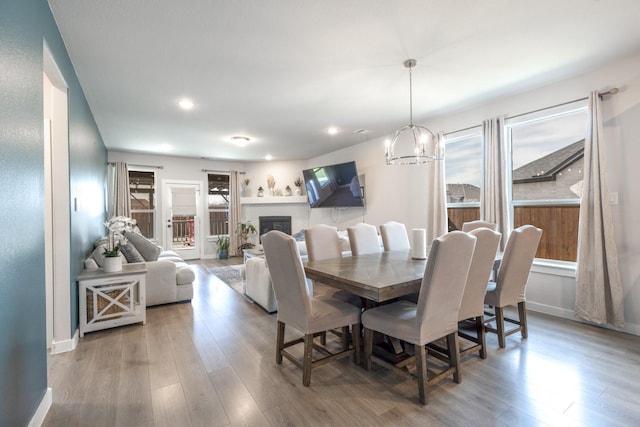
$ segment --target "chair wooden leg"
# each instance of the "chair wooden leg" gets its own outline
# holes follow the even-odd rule
[[[425,406],[427,402],[426,395],[428,382],[427,375],[426,352],[426,347],[423,345],[415,345],[415,361],[417,370],[416,373],[418,385],[420,402]]]
[[[364,362],[363,360],[364,367],[367,371],[371,370],[371,359],[373,347],[373,330],[364,327]]]
[[[521,336],[526,339],[528,336],[527,320],[526,307],[526,302],[523,301],[518,303],[518,307],[519,317],[521,332]]]
[[[460,359],[460,351],[458,337],[457,332],[447,335],[447,342],[449,354],[449,367],[454,368],[453,377],[455,382],[460,384],[461,380]]]
[[[320,342],[323,346],[326,345],[326,338],[327,332],[325,331],[323,331],[320,336]]]
[[[343,350],[348,350],[349,346],[349,328],[350,327],[346,326],[341,328],[341,342]]]
[[[476,331],[478,339],[478,344],[481,346],[480,351],[480,356],[483,360],[487,358],[486,342],[486,333],[484,325],[484,316],[479,316],[475,318],[476,326]]]
[[[500,348],[505,348],[505,330],[504,311],[502,307],[497,307],[496,305],[495,310],[496,320],[496,326],[499,344]]]
[[[304,345],[303,368],[303,386],[309,386],[310,382],[312,367],[312,361],[313,339],[313,334],[305,334],[304,339]]]
[[[282,354],[282,350],[284,346],[285,324],[279,321],[277,323],[277,334],[276,357],[276,364],[282,364],[283,357]]]
[[[352,326],[352,341],[354,350],[354,362],[359,366],[361,362],[361,356],[360,333],[360,324],[358,323],[353,325]]]

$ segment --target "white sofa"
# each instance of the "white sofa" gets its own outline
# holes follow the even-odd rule
[[[245,295],[265,309],[267,312],[272,313],[277,311],[277,304],[270,277],[267,263],[263,257],[254,257],[247,259],[245,266],[245,280],[246,278]],[[343,252],[341,256],[351,256],[349,241],[346,232],[339,232],[339,236]],[[302,260],[306,262],[308,258],[305,241],[298,241],[297,246]],[[307,285],[309,293],[313,295],[313,282],[307,278]]]
[[[143,261],[147,268],[146,281],[146,306],[152,306],[162,304],[191,300],[193,296],[193,283],[195,279],[194,272],[175,251],[166,251],[157,246],[159,253],[156,261]],[[96,248],[92,254],[83,262],[86,269],[95,269],[100,268],[101,257],[100,256],[104,249],[105,239],[101,239],[96,242]],[[123,264],[127,263],[127,259],[121,254]]]

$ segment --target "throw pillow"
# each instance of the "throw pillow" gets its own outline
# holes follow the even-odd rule
[[[126,243],[128,244],[120,245],[120,249],[122,253],[126,259],[128,263],[144,262],[145,260],[144,258],[136,248],[133,244]]]
[[[102,268],[104,264],[104,254],[105,246],[97,246],[94,250],[91,256],[99,267]]]
[[[305,239],[305,230],[303,229],[298,232],[292,235],[296,241],[304,241]]]
[[[125,231],[125,236],[129,243],[133,245],[143,257],[145,261],[156,261],[161,252],[161,248],[140,234],[133,232]]]

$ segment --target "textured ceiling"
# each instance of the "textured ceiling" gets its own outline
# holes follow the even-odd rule
[[[407,57],[419,60],[413,72],[413,120],[420,123],[429,117],[575,75],[640,49],[640,0],[452,0],[446,1],[318,0],[48,0],[82,86],[108,149],[246,161],[261,160],[269,153],[275,160],[306,159],[392,132],[409,121],[409,76],[402,64]],[[228,142],[234,135],[246,135],[254,141],[242,149]],[[196,106],[189,112],[177,109],[178,98],[190,97]],[[326,131],[332,125],[340,131],[331,137]]]

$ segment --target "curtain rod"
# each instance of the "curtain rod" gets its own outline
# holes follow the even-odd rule
[[[559,107],[570,104],[576,102],[587,100],[590,98],[588,97],[584,97],[573,100],[564,102],[554,105],[542,108],[527,112],[505,117],[505,119],[511,119],[520,117],[526,115],[535,113],[554,108]],[[602,92],[598,94],[601,99],[605,96],[610,95],[614,95],[620,92],[618,88],[613,88],[605,92]]]
[[[445,136],[445,137],[452,134],[460,132],[462,132],[470,130],[477,128],[481,128],[483,126],[481,125],[475,125],[465,128],[447,132],[442,134]]]
[[[213,172],[224,173],[228,173],[232,171],[228,170],[217,170],[205,169],[200,170],[203,172]],[[238,171],[239,174],[245,174],[245,172],[243,171]]]
[[[587,97],[577,99],[542,108],[527,112],[521,113],[516,115],[505,117],[505,119],[511,119],[538,112],[570,104],[576,102],[586,100],[589,98]],[[467,131],[476,128],[482,127],[482,125],[477,125],[455,130],[444,133],[443,134],[445,137],[455,133]],[[599,93],[600,98],[609,95],[614,95],[620,92],[618,88],[613,88],[607,91]]]
[[[150,168],[159,169],[164,169],[164,166],[160,165],[150,165],[132,164],[127,164],[127,166],[140,167]],[[115,162],[108,162],[107,164],[111,165],[115,165],[117,163]]]

